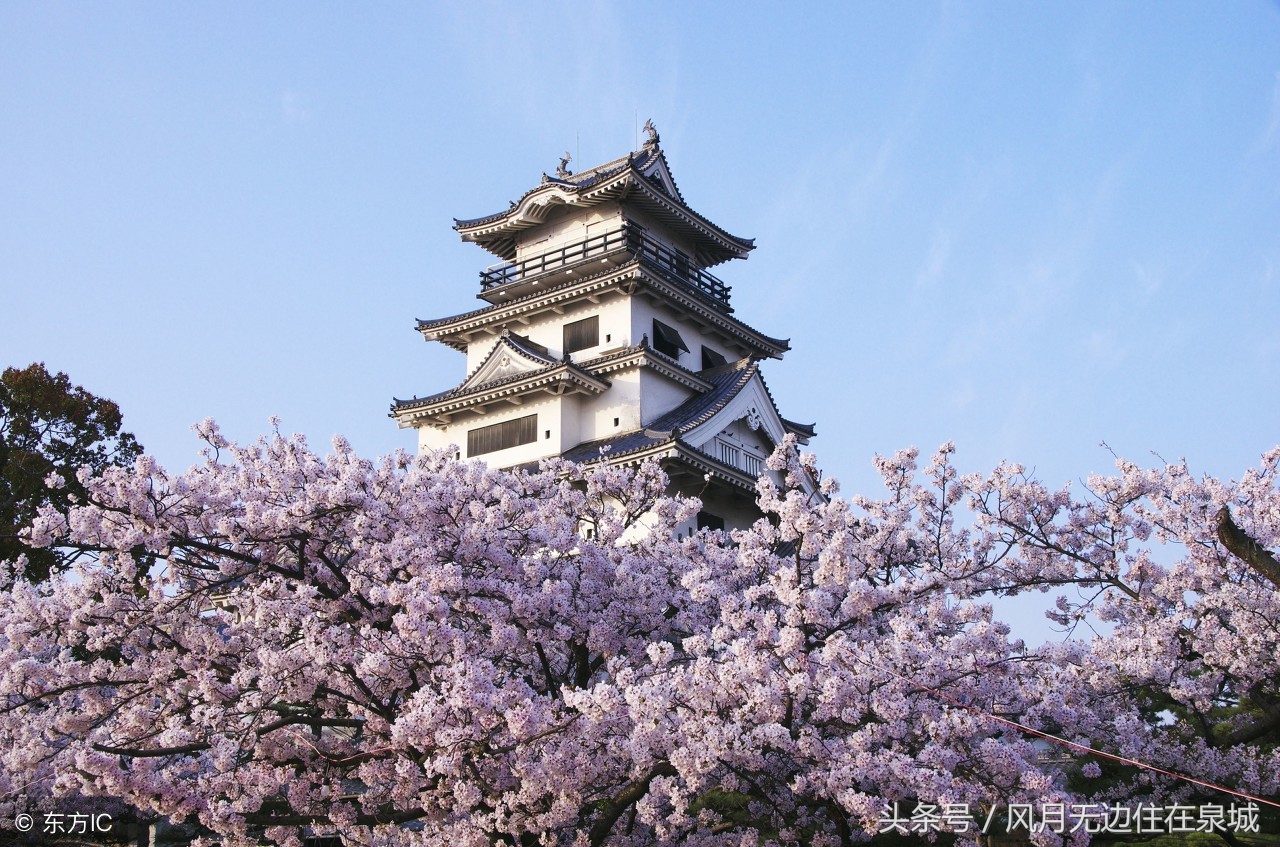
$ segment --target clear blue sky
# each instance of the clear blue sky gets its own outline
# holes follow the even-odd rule
[[[962,468],[979,471],[1006,457],[1034,466],[1054,485],[1112,467],[1100,441],[1139,461],[1186,456],[1195,469],[1235,477],[1280,435],[1280,7],[1241,3],[834,4],[654,3],[540,4],[113,4],[4,2],[0,14],[0,365],[41,360],[122,406],[128,426],[165,465],[180,469],[197,458],[190,424],[210,415],[242,441],[263,433],[272,414],[322,448],[339,432],[370,456],[414,443],[385,416],[390,399],[450,388],[464,376],[462,355],[423,342],[413,321],[471,309],[488,253],[458,240],[450,220],[500,211],[570,150],[583,167],[635,149],[638,123],[652,116],[686,199],[731,232],[758,239],[751,259],[719,267],[740,317],[765,333],[792,338],[793,352],[764,371],[785,415],[819,424],[815,449],[848,492],[872,487],[871,455],[955,439]]]

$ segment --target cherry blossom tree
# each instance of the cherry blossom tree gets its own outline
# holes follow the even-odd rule
[[[887,803],[922,802],[983,813],[1014,803],[1205,797],[1206,787],[1087,752],[1086,747],[1265,798],[1277,794],[1280,589],[1265,568],[1280,539],[1279,450],[1235,484],[1194,479],[1182,464],[1150,472],[1122,463],[1117,476],[1091,480],[1082,496],[1048,490],[1011,465],[984,476],[959,476],[947,445],[921,470],[912,451],[879,461],[885,495],[842,499],[831,481],[807,498],[798,480],[818,470],[788,442],[773,455],[758,492],[765,517],[749,530],[678,538],[675,529],[699,509],[696,500],[665,496],[666,479],[652,464],[629,470],[548,461],[539,472],[502,472],[439,455],[362,460],[341,440],[322,458],[295,435],[237,447],[206,423],[204,464],[172,476],[144,455],[132,468],[82,474],[85,502],[67,514],[46,508],[26,535],[36,548],[67,539],[91,555],[46,584],[18,580],[0,603],[0,815],[92,797],[117,798],[144,814],[193,821],[229,846],[336,834],[351,844],[460,845],[851,844],[882,830]],[[1111,631],[1030,649],[995,618],[991,598],[1029,590],[1064,592],[1051,613],[1062,626],[1097,620]],[[1034,732],[1078,745],[1069,763],[1040,762]],[[978,842],[978,831],[947,820],[961,842]]]
[[[1280,791],[1280,567],[1271,551],[1280,547],[1280,448],[1275,448],[1235,484],[1193,477],[1184,461],[1149,471],[1121,459],[1118,476],[1090,478],[1083,498],[1073,498],[1068,490],[1050,492],[1015,466],[1001,467],[990,479],[969,481],[980,534],[976,547],[983,551],[1017,545],[1018,555],[980,575],[981,585],[1023,587],[1072,586],[1076,599],[1061,595],[1050,616],[1066,628],[1094,618],[1110,626],[1107,636],[1091,639],[1088,651],[1062,666],[1075,688],[1086,693],[1092,719],[1109,716],[1091,735],[1120,755],[1265,798],[1275,807]],[[1153,779],[1151,771],[1119,768],[1123,780],[1109,790],[1110,796],[1139,797],[1155,792],[1187,803],[1222,795],[1192,781]],[[1064,716],[1044,721],[1067,726]]]

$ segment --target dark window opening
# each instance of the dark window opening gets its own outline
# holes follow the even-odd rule
[[[684,341],[677,330],[655,319],[653,325],[654,349],[674,359],[679,359],[679,351],[690,352],[689,348]]]
[[[711,513],[704,511],[700,511],[696,517],[696,526],[699,530],[703,529],[722,530],[726,529],[724,519]]]
[[[545,434],[545,438],[550,440],[551,436],[551,431],[546,429]]]
[[[599,316],[593,316],[588,318],[565,324],[563,328],[563,347],[565,354],[567,354],[597,346],[599,342]]]
[[[704,345],[701,349],[702,355],[702,369],[705,370],[727,364],[727,360],[725,356],[714,350]]]
[[[615,427],[620,425],[620,419],[616,417],[613,420],[613,424]]]
[[[467,434],[467,453],[472,457],[536,441],[537,414],[471,430]]]

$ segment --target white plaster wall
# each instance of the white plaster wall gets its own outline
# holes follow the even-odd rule
[[[458,445],[449,438],[449,431],[444,428],[429,426],[421,426],[417,428],[418,442],[418,450],[420,454],[451,447],[457,451]]]
[[[591,226],[591,234],[595,235],[599,224],[605,225],[598,230],[602,232],[620,226],[622,221],[619,206],[615,203],[609,203],[587,209],[582,209],[566,206],[550,211],[546,222],[521,234],[517,241],[517,260],[522,261],[583,240],[587,237],[587,227]]]
[[[466,452],[467,434],[470,430],[533,414],[537,414],[536,441],[478,456],[493,467],[506,467],[532,461],[561,452],[561,439],[559,435],[563,427],[563,398],[548,395],[543,399],[527,402],[519,406],[504,404],[492,407],[491,411],[483,416],[467,413],[456,418],[452,424],[443,428],[424,426],[419,428],[419,449],[437,449],[450,445],[459,450],[463,459],[470,458]],[[552,433],[549,439],[546,434],[548,430]]]
[[[626,433],[640,428],[640,401],[641,395],[640,368],[633,368],[612,373],[607,376],[612,386],[600,395],[583,399],[580,418],[579,443]]]
[[[572,356],[574,362],[592,358],[607,350],[631,344],[630,308],[625,297],[611,296],[597,304],[585,300],[565,306],[564,314],[547,311],[531,319],[527,325],[513,320],[506,324],[507,329],[547,348],[550,356],[558,360],[563,356],[563,328],[565,324],[595,315],[600,316],[599,345],[576,352]],[[475,371],[492,350],[500,335],[478,336],[468,345],[466,371],[458,382]],[[503,328],[494,326],[495,331],[500,333]]]
[[[588,439],[581,437],[584,403],[589,403],[593,398],[589,398],[582,395],[570,395],[562,398],[560,406],[560,415],[556,426],[552,427],[552,440],[555,444],[557,453],[564,452]]]
[[[472,337],[471,342],[467,345],[465,370],[462,375],[454,384],[459,384],[479,366],[492,350],[499,337],[495,335],[482,336],[478,335]]]
[[[570,309],[562,316],[554,329],[554,344],[536,339],[554,352],[558,359],[563,353],[563,328],[565,324],[595,316],[599,316],[599,334],[597,346],[580,350],[571,354],[571,361],[580,362],[597,357],[607,351],[630,345],[630,310],[626,297],[617,297],[597,304],[583,302]]]
[[[717,485],[704,487],[701,491],[682,492],[689,496],[697,496],[703,503],[703,510],[724,519],[726,531],[736,529],[744,529],[750,526],[761,516],[755,505],[755,496],[748,492]],[[696,515],[678,527],[678,534],[686,537],[697,530]],[[677,491],[673,488],[668,491],[673,495]]]
[[[692,390],[671,380],[667,377],[648,369],[639,372],[640,387],[639,392],[641,426],[647,426],[655,419],[677,407],[694,395]]]
[[[722,354],[730,362],[737,360],[743,355],[741,349],[731,348],[718,336],[707,332],[702,325],[689,316],[658,305],[647,298],[632,297],[631,332],[636,340],[647,334],[652,347],[654,342],[653,323],[654,318],[678,330],[689,350],[688,354],[681,350],[678,361],[684,367],[695,372],[702,369],[702,358],[701,347],[705,345]]]

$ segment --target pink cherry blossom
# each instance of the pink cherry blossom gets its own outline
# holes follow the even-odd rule
[[[888,802],[968,803],[977,816],[1010,803],[1228,799],[1204,787],[1105,757],[1130,759],[1265,798],[1280,792],[1280,587],[1223,545],[1217,523],[1222,507],[1263,551],[1280,548],[1279,449],[1234,484],[1194,478],[1182,463],[1151,471],[1121,462],[1116,476],[1091,479],[1083,493],[1050,490],[1010,464],[985,475],[960,475],[948,444],[921,470],[914,450],[876,461],[887,486],[881,497],[838,498],[833,480],[811,495],[817,460],[780,444],[757,491],[765,517],[749,529],[679,538],[675,529],[699,510],[697,500],[666,497],[667,479],[652,463],[629,469],[548,462],[537,472],[502,472],[440,454],[363,460],[340,438],[327,457],[282,434],[238,447],[204,422],[205,462],[174,476],[149,459],[84,480],[90,498],[67,517],[46,509],[26,534],[34,546],[68,536],[86,551],[71,572],[39,585],[19,580],[0,602],[0,821],[19,811],[97,802],[125,803],[141,816],[194,821],[228,845],[295,844],[305,835],[339,834],[352,844],[447,845],[847,844],[871,837]],[[1043,590],[1050,619],[1073,630],[1072,638],[1028,648],[995,616],[995,597]],[[1021,726],[1077,744],[1070,761],[1046,764]]]

